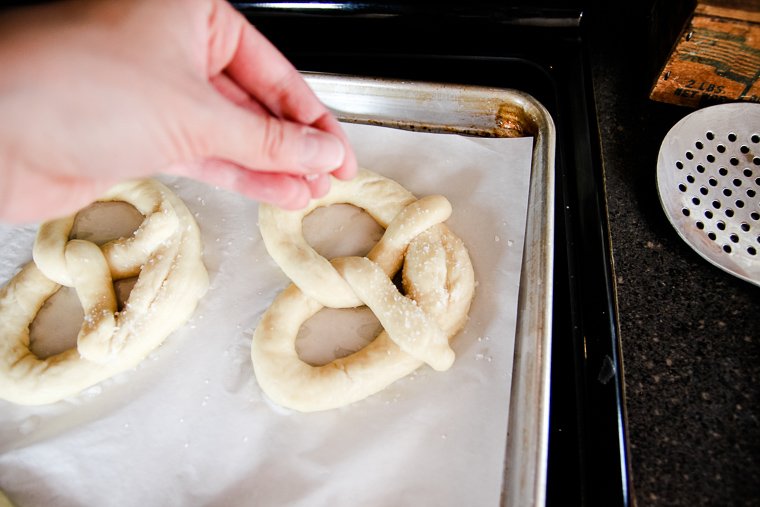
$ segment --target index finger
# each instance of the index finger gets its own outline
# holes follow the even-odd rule
[[[346,156],[343,165],[333,172],[334,176],[345,179],[353,177],[356,171],[356,160],[345,134],[335,118],[319,100],[296,69],[269,40],[260,33],[239,13],[223,0],[215,0],[209,28],[209,54],[208,69],[210,77],[222,71],[244,91],[278,117],[318,128],[339,137],[345,146]]]

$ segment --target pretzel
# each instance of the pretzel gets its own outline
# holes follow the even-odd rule
[[[449,341],[464,325],[474,293],[474,271],[465,245],[442,223],[451,215],[451,206],[443,196],[428,196],[418,200],[398,183],[362,168],[354,181],[333,180],[330,193],[299,211],[284,211],[265,204],[260,205],[259,225],[268,253],[294,283],[279,294],[263,316],[254,333],[251,354],[256,380],[268,397],[282,406],[305,412],[333,409],[366,398],[412,372],[425,363],[440,371],[448,369],[455,359]],[[384,329],[372,342],[359,351],[321,366],[311,366],[300,359],[295,347],[296,336],[302,324],[324,307],[347,308],[366,305],[374,312]],[[327,260],[310,247],[302,235],[302,220],[316,208],[341,203],[352,204],[363,209],[387,230],[366,257],[346,257]],[[401,294],[391,280],[403,264],[402,283],[405,295]]]
[[[111,241],[101,246],[78,239],[69,239],[76,215],[45,223],[40,226],[33,249],[33,259],[0,292],[0,398],[16,403],[29,405],[51,403],[75,394],[120,372],[134,367],[189,318],[208,285],[208,275],[203,264],[199,228],[184,203],[162,184],[152,179],[116,185],[100,201],[123,201],[131,204],[146,218],[132,236]],[[44,359],[37,357],[30,349],[29,327],[42,306],[62,286],[74,287],[84,310],[84,319],[78,335],[76,347]],[[122,311],[118,311],[112,281],[134,277],[138,278]]]

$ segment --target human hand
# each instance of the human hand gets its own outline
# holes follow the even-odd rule
[[[329,190],[328,173],[345,180],[356,173],[356,159],[339,125],[285,58],[224,0],[130,0],[87,0],[52,4],[3,14],[0,24],[0,220],[17,222],[41,220],[73,212],[99,197],[108,188],[121,180],[152,176],[162,171],[191,177],[285,208],[300,208]]]

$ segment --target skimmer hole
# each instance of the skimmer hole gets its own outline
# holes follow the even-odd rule
[[[717,147],[717,151],[720,153],[724,153],[726,151],[726,147],[724,145],[720,144]]]
[[[723,251],[727,253],[731,253],[732,249],[730,245],[727,244],[723,246]]]
[[[732,132],[730,133],[729,133],[727,137],[730,142],[735,142],[737,138],[736,134]]]
[[[721,176],[727,176],[728,172],[727,168],[721,167],[718,171]]]
[[[728,208],[725,212],[726,216],[730,218],[734,216],[734,212],[732,209]]]
[[[729,238],[733,243],[737,243],[739,242],[739,238],[737,234],[731,234],[729,237]]]
[[[753,256],[756,255],[757,252],[755,248],[751,246],[747,248],[747,252],[751,255]]]
[[[713,232],[709,232],[708,234],[708,238],[714,241],[716,240],[716,234]]]
[[[745,223],[747,222],[742,222],[744,223],[740,224],[740,228],[745,232],[749,232],[750,228],[749,224]]]
[[[739,164],[739,160],[735,157],[732,157],[730,160],[730,164],[734,166],[736,166]],[[760,162],[760,159],[758,159],[759,160]]]
[[[726,228],[725,222],[719,221],[716,224],[716,226],[719,230],[724,231]]]
[[[715,137],[713,132],[711,131],[707,131],[706,134],[706,138],[709,140],[713,140],[714,138]],[[754,141],[752,142],[756,142],[758,141]]]
[[[740,148],[741,153],[743,154],[747,154],[749,151],[749,147],[745,145],[742,145]]]
[[[711,163],[715,162],[715,156],[712,154],[708,154],[706,157],[707,161]]]
[[[745,205],[744,201],[739,199],[739,200],[735,201],[737,202],[735,203],[738,208],[743,208]]]
[[[723,195],[727,197],[729,197],[733,194],[732,193],[731,189],[725,188],[723,190]]]
[[[705,210],[704,213],[705,217],[709,219],[712,219],[713,217],[713,215],[712,211],[708,210]]]
[[[682,162],[681,161],[677,161],[676,163],[676,167],[680,170],[684,167]]]
[[[702,195],[707,195],[708,193],[708,189],[705,187],[700,187],[700,190],[699,190]]]
[[[685,154],[685,155],[688,160],[692,160],[694,157],[693,153],[691,151],[687,151]]]
[[[715,200],[710,204],[716,209],[720,209],[721,205],[720,201],[716,200]]]
[[[690,214],[690,210],[687,208],[683,208],[682,211],[683,215],[688,217]]]

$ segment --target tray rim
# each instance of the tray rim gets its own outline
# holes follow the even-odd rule
[[[545,505],[548,456],[553,287],[553,263],[556,130],[548,110],[537,100],[527,93],[513,89],[439,83],[309,72],[302,72],[303,76],[317,95],[341,121],[379,125],[411,130],[418,130],[487,137],[534,137],[525,236],[521,269],[506,451],[500,505]],[[385,118],[376,114],[358,114],[338,108],[324,97],[330,87],[344,87],[348,85],[382,98],[390,89],[398,101],[415,100],[415,96],[447,106],[461,114],[461,107],[478,107],[476,121],[454,124],[417,117],[421,110],[410,110],[407,118]]]

